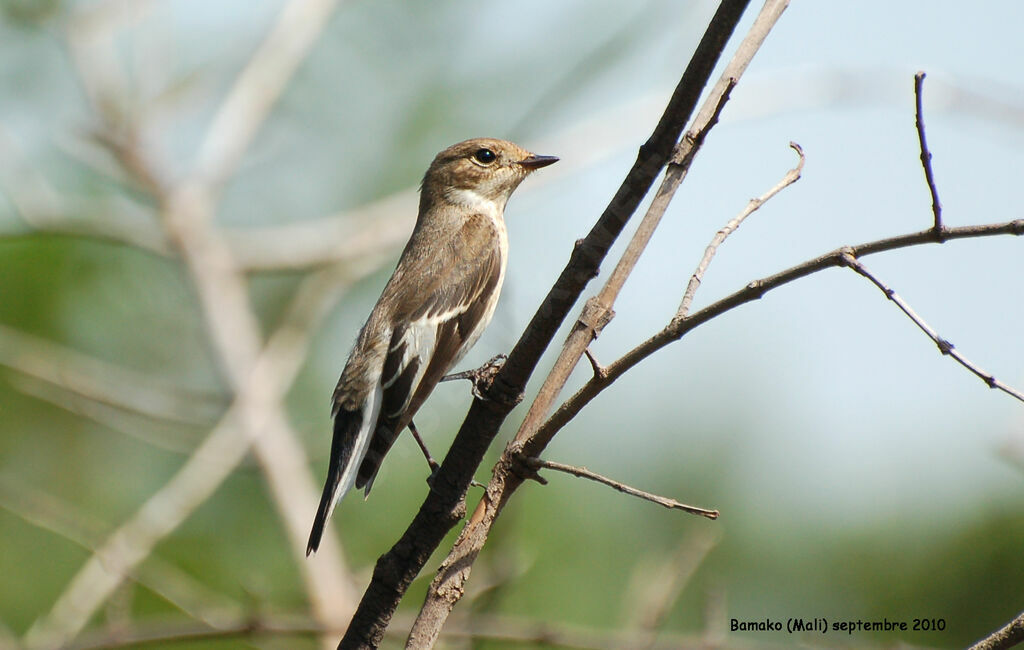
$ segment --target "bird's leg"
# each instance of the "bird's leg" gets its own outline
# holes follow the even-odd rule
[[[478,368],[447,375],[440,379],[441,382],[464,379],[470,380],[472,386],[472,392],[475,398],[485,401],[489,399],[482,393],[490,384],[507,359],[507,355],[499,354],[493,357],[484,364]]]
[[[412,421],[411,420],[408,426],[425,457],[431,469],[431,472],[427,479],[428,485],[432,485],[432,481],[440,466],[430,453]],[[486,488],[486,486],[472,479],[471,486],[482,488]]]
[[[425,444],[417,429],[412,421],[409,421],[408,427],[413,436],[425,457],[431,469],[431,474],[428,483],[440,466],[434,458],[433,458]]]

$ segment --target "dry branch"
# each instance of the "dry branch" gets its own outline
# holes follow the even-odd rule
[[[784,285],[828,268],[845,266],[844,255],[851,255],[856,258],[887,251],[930,243],[940,243],[933,228],[922,231],[840,248],[765,278],[750,282],[743,288],[683,318],[673,319],[666,327],[613,362],[604,367],[606,374],[600,381],[590,380],[560,406],[544,425],[547,434],[553,435],[566,424],[596,396],[630,369],[662,348],[678,340],[697,327],[735,308],[761,298],[767,293]],[[1007,222],[950,228],[943,227],[942,241],[1004,235],[1024,236],[1024,219]]]
[[[1005,626],[979,642],[971,646],[969,650],[1004,650],[1016,646],[1024,641],[1024,611]]]
[[[534,471],[541,469],[550,469],[597,482],[610,487],[625,494],[655,503],[669,509],[675,509],[712,519],[717,519],[720,514],[718,510],[711,510],[688,505],[673,499],[637,489],[623,483],[596,473],[584,467],[579,467],[537,458],[520,458],[521,462]]]
[[[589,235],[575,247],[573,254],[492,385],[488,401],[475,400],[435,478],[431,490],[409,527],[392,549],[378,560],[372,580],[339,647],[344,648],[377,647],[400,600],[435,548],[465,512],[465,494],[474,473],[504,419],[521,396],[528,379],[553,336],[589,280],[596,276],[601,261],[673,152],[674,147],[723,48],[747,3],[742,0],[725,0],[719,8],[650,139],[645,143],[627,177]]]
[[[923,118],[923,103],[922,99],[923,81],[926,75],[923,71],[916,73],[914,80],[915,102],[915,122],[920,148],[920,158],[931,198],[934,223],[933,227],[938,236],[943,230],[942,216],[942,208],[938,195],[932,167],[932,155],[927,144],[925,128]]]
[[[951,357],[979,378],[991,388],[998,389],[1019,400],[1024,402],[1024,393],[1002,382],[992,375],[984,371],[959,352],[951,342],[939,336],[935,330],[930,326],[892,289],[887,286],[858,260],[850,254],[843,254],[842,259],[843,263],[871,282],[935,343],[942,354]]]
[[[235,397],[232,407],[180,471],[107,540],[74,577],[49,614],[35,622],[26,637],[30,645],[47,646],[64,643],[79,632],[102,602],[111,596],[125,575],[146,558],[156,543],[177,527],[196,507],[207,499],[253,446],[303,576],[314,615],[325,625],[348,616],[353,598],[349,579],[336,539],[330,538],[316,566],[306,563],[300,549],[318,494],[305,453],[283,410],[283,399],[305,355],[310,333],[280,328],[264,348],[259,325],[250,305],[245,277],[213,220],[219,187],[236,169],[238,161],[325,24],[336,0],[290,0],[218,111],[203,140],[195,166],[182,181],[172,186],[166,181],[171,175],[147,154],[135,137],[136,125],[117,112],[118,85],[109,83],[90,63],[88,48],[78,41],[76,62],[104,128],[102,139],[128,174],[152,195],[159,207],[166,236],[183,260],[197,291],[213,346]],[[87,42],[107,50],[110,40],[93,38]]]
[[[515,471],[516,460],[522,456],[538,457],[552,438],[544,436],[539,427],[568,377],[592,341],[611,317],[614,300],[650,238],[674,193],[685,176],[708,131],[714,124],[731,90],[787,5],[785,1],[768,0],[682,139],[673,145],[673,154],[664,179],[646,215],[612,275],[597,296],[588,300],[554,367],[546,379],[513,441],[509,444],[495,468],[487,490],[431,584],[425,601],[407,642],[407,647],[431,647],[438,637],[446,619],[460,598],[474,562],[487,539],[491,527],[507,501],[525,478]],[[708,32],[712,30],[716,19],[726,11],[742,13],[744,6],[723,2]],[[684,87],[690,71],[689,67],[679,86]],[[693,60],[699,61],[702,42]],[[537,315],[546,315],[543,309]]]

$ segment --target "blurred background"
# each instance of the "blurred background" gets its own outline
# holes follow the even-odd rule
[[[326,551],[301,558],[330,449],[329,397],[354,337],[391,271],[414,219],[417,182],[436,151],[467,137],[496,136],[563,160],[522,185],[506,210],[512,252],[502,301],[487,333],[463,363],[470,368],[512,347],[579,238],[589,230],[645,142],[716,6],[714,2],[400,2],[124,0],[2,0],[0,9],[0,645],[106,647],[145,635],[179,637],[156,647],[317,647],[310,630],[339,620],[368,581],[374,561],[397,539],[425,496],[425,466],[410,436],[398,440],[366,502],[351,496],[338,506]],[[557,436],[546,456],[723,513],[716,523],[671,512],[588,482],[548,473],[549,486],[525,485],[500,519],[449,629],[483,635],[446,638],[447,647],[509,647],[487,636],[503,630],[523,646],[542,623],[584,647],[639,647],[653,639],[670,648],[692,639],[731,646],[821,645],[959,647],[986,635],[1024,610],[1024,406],[943,356],[875,287],[847,269],[831,269],[796,282],[705,324],[621,378]],[[666,325],[713,233],[796,163],[787,142],[800,142],[808,156],[803,178],[755,213],[720,249],[697,295],[695,310],[765,276],[838,247],[924,229],[932,218],[914,127],[913,74],[925,70],[924,114],[945,221],[956,226],[1019,219],[1024,137],[1022,3],[795,1],[740,82],[592,351],[606,364]],[[1024,387],[1024,242],[1003,236],[916,247],[864,258],[865,263],[964,354],[1011,386]],[[942,619],[944,631],[808,635],[728,633],[728,620]],[[444,453],[471,400],[466,385],[444,384],[416,417],[436,456]],[[395,635],[404,633],[442,554],[436,556],[403,603]],[[477,477],[481,481],[527,409],[516,409]],[[754,2],[726,55],[760,9]],[[534,392],[554,357],[547,355],[530,387]],[[249,636],[239,630],[262,625],[280,633]],[[584,363],[569,388],[579,387],[590,372]]]

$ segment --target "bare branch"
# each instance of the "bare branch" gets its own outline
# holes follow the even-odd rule
[[[303,576],[314,613],[323,623],[341,619],[351,611],[352,592],[336,540],[332,536],[316,567],[304,560],[300,548],[304,543],[308,513],[314,509],[318,494],[304,451],[284,416],[282,401],[306,352],[310,332],[280,328],[263,349],[258,324],[249,304],[244,278],[221,234],[212,226],[215,187],[234,171],[237,161],[323,26],[334,3],[330,0],[289,0],[268,37],[217,114],[200,151],[197,170],[172,189],[131,138],[104,112],[109,107],[100,84],[96,105],[113,131],[106,140],[124,168],[150,191],[159,204],[167,235],[182,257],[197,289],[213,344],[236,398],[233,406],[181,470],[129,520],[119,528],[77,574],[47,616],[36,621],[26,636],[30,644],[62,643],[80,631],[97,607],[113,593],[123,576],[147,556],[157,542],[177,527],[233,471],[253,444]]]
[[[523,480],[513,472],[514,458],[519,455],[538,456],[550,440],[542,435],[539,427],[568,376],[595,336],[611,316],[613,302],[633,263],[629,261],[639,255],[672,194],[686,172],[708,129],[714,122],[728,94],[784,9],[788,2],[768,0],[698,114],[682,143],[673,142],[671,165],[644,221],[624,254],[619,267],[597,297],[590,299],[512,443],[506,449],[494,470],[490,485],[432,583],[423,606],[407,642],[410,647],[430,647],[437,638],[446,619],[461,595],[475,559],[486,542],[491,527],[504,505]],[[547,299],[505,364],[511,373],[499,375],[499,380],[509,380],[519,368],[516,353],[523,341],[528,341],[551,324],[557,325],[562,318],[553,319],[551,314],[557,314]],[[747,3],[734,3],[722,2],[707,34],[711,34],[721,16],[739,17]],[[601,240],[608,238],[603,231],[607,210],[587,239],[597,233]],[[702,41],[692,61],[701,62],[706,41]],[[686,87],[692,68],[688,68],[678,88]],[[458,451],[458,437],[446,461]],[[551,292],[560,291],[565,272]],[[585,241],[576,248],[574,255],[587,249]],[[718,37],[728,36],[736,25],[732,21],[727,32]],[[673,99],[665,116],[672,110]],[[471,409],[467,422],[474,416]],[[706,69],[704,79],[711,74]],[[532,373],[532,367],[522,369]],[[604,248],[599,259],[608,251]]]
[[[933,227],[937,237],[941,238],[943,230],[942,215],[942,207],[938,196],[932,168],[932,155],[927,145],[923,118],[922,97],[923,81],[926,75],[922,70],[915,74],[914,87],[916,109],[915,113],[916,117],[915,122],[921,150],[920,157],[932,201],[932,208],[934,219]]]
[[[93,553],[102,542],[102,533],[108,526],[55,496],[30,488],[22,481],[0,473],[0,506],[33,525],[56,534]],[[214,626],[243,612],[237,603],[212,589],[154,553],[141,565],[128,576],[193,618]]]
[[[57,601],[48,616],[35,621],[26,638],[28,646],[48,646],[73,637],[82,629],[96,609],[112,594],[123,578],[148,557],[157,543],[173,531],[200,505],[205,502],[244,458],[254,440],[292,434],[281,419],[279,403],[300,369],[316,326],[347,284],[332,270],[311,277],[298,292],[284,324],[271,336],[246,384],[238,389],[235,401],[221,420],[178,472],[129,519],[113,532],[79,571]],[[317,555],[327,559],[321,564],[299,562],[300,569],[319,572],[325,576],[327,592],[320,597],[332,599],[323,606],[345,607],[354,600],[350,584],[332,575],[343,563],[337,541],[332,535]],[[315,506],[315,493],[291,514],[294,528],[301,522],[301,535],[305,534],[305,517]],[[247,413],[251,422],[242,420]]]
[[[117,648],[135,648],[178,643],[240,639],[281,639],[340,633],[340,626],[326,626],[306,617],[253,615],[223,621],[215,626],[192,622],[147,624],[124,630],[98,630],[84,634],[74,642],[66,646],[66,650],[111,650]],[[443,636],[448,641],[492,641],[517,647],[562,648],[569,650],[616,650],[639,647],[650,639],[646,633],[627,633],[515,617],[477,614],[471,620],[459,621],[444,631]],[[651,646],[649,650],[672,650],[699,645],[699,638],[666,632]],[[751,649],[770,646],[736,644],[735,640],[730,647]],[[396,638],[399,634],[390,630],[386,636]],[[411,621],[403,618],[398,622],[408,625]]]
[[[673,319],[666,327],[607,366],[607,375],[601,382],[589,381],[559,407],[544,425],[544,435],[552,436],[566,424],[597,395],[635,365],[669,344],[680,339],[692,330],[724,313],[749,302],[759,299],[772,290],[799,279],[831,267],[845,266],[843,255],[848,254],[857,257],[913,246],[938,242],[934,230],[930,228],[926,230],[837,249],[771,276],[750,282],[743,288],[684,318]],[[1024,236],[1024,219],[1007,222],[944,229],[943,241],[1002,235]]]
[[[1024,642],[1024,612],[1023,612],[1005,626],[988,637],[971,646],[969,650],[1002,650],[1010,648]]]
[[[799,157],[798,165],[789,171],[782,180],[758,198],[752,199],[741,212],[718,231],[706,249],[704,254],[689,282],[678,310],[675,318],[685,318],[689,311],[694,296],[702,281],[704,275],[719,247],[731,233],[735,231],[746,218],[783,189],[799,180],[805,162],[805,158],[802,148],[797,143],[791,142],[790,147],[794,149]]]
[[[106,429],[118,432],[155,448],[183,455],[191,454],[200,441],[199,436],[177,424],[149,419],[145,416],[126,411],[68,392],[37,379],[12,375],[8,380],[12,387],[23,394],[48,403],[84,419],[91,420]]]
[[[505,418],[517,402],[544,351],[587,283],[596,275],[599,265],[669,158],[687,120],[699,100],[700,93],[746,5],[746,0],[727,0],[720,5],[662,117],[615,196],[587,237],[577,244],[570,259],[512,352],[491,388],[488,401],[474,401],[416,517],[393,548],[378,561],[372,580],[341,643],[342,648],[377,647],[403,594],[450,529],[457,524],[465,510],[465,495],[474,473]]]
[[[627,591],[627,597],[634,606],[634,626],[639,634],[648,634],[647,643],[639,642],[630,647],[649,649],[654,645],[659,631],[671,609],[696,572],[721,538],[720,529],[702,528],[687,536],[680,544],[673,557],[659,558],[655,569],[640,563],[638,574],[634,584],[643,584],[645,588],[638,594],[631,594]],[[723,625],[722,630],[728,629],[728,625]]]
[[[584,467],[578,467],[533,457],[522,457],[518,459],[534,471],[541,469],[549,469],[566,473],[606,485],[626,494],[655,503],[669,509],[675,509],[701,516],[714,520],[718,518],[720,514],[718,510],[710,510],[684,504],[676,500],[637,489],[591,471]]]
[[[148,417],[180,423],[208,425],[226,405],[226,397],[181,387],[158,380],[146,373],[101,360],[0,324],[0,364],[24,374],[95,402],[138,413]]]
[[[845,252],[842,256],[843,264],[849,267],[873,283],[890,300],[936,344],[942,354],[951,357],[983,381],[991,388],[1001,390],[1024,403],[1024,393],[1005,384],[980,368],[961,354],[952,343],[938,335],[936,331],[925,322],[895,291],[884,284],[857,259],[851,254]]]
[[[335,7],[338,0],[290,0],[283,8],[271,30],[241,73],[210,124],[196,160],[195,169],[202,183],[212,189],[219,187],[234,171],[239,161],[298,67],[302,63],[317,40]]]

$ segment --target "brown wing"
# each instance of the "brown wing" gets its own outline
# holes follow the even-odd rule
[[[396,295],[396,304],[404,307],[395,311],[395,324],[382,375],[383,401],[380,417],[368,451],[360,466],[355,485],[369,489],[385,454],[445,373],[461,358],[486,326],[497,300],[504,269],[504,252],[501,248],[501,239],[494,224],[485,215],[473,215],[445,245],[444,253],[418,263],[419,268],[407,268],[405,274],[409,279],[413,272],[430,275],[417,282],[404,283],[402,293]]]

